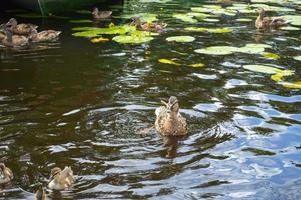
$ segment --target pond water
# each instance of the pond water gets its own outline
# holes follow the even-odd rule
[[[91,19],[90,15],[77,13],[60,14],[63,18],[42,18],[17,17],[18,21],[38,24],[40,29],[55,29],[64,31],[58,42],[47,44],[35,44],[28,48],[16,49],[0,48],[0,161],[5,163],[14,172],[15,178],[10,186],[3,188],[0,199],[33,199],[33,193],[40,182],[46,186],[50,171],[55,166],[71,166],[76,175],[76,182],[70,190],[59,192],[47,191],[49,198],[54,199],[237,199],[301,199],[301,112],[301,94],[297,84],[301,79],[300,71],[301,62],[293,58],[301,54],[300,30],[284,30],[257,32],[253,25],[257,14],[240,12],[233,15],[210,16],[204,20],[187,14],[194,7],[205,5],[221,5],[221,3],[177,0],[173,1],[137,1],[124,2],[124,6],[112,6],[113,18],[99,22],[71,23],[70,20]],[[156,13],[158,20],[168,24],[165,31],[149,42],[138,44],[120,44],[110,39],[117,35],[102,35],[111,41],[92,43],[88,38],[72,36],[74,27],[108,27],[110,23],[121,25],[131,22],[118,16],[138,13]],[[140,131],[151,127],[155,120],[154,109],[171,95],[178,96],[182,113],[187,119],[190,134],[184,138],[162,138],[154,129],[143,135]],[[253,43],[270,45],[259,52],[234,52],[224,55],[212,55],[193,51],[213,46],[225,46],[242,47]],[[183,29],[188,27],[220,28],[227,27],[231,32],[216,33],[207,31],[197,32]],[[276,80],[270,77],[277,72],[266,72],[265,66],[293,72]],[[194,42],[180,43],[165,40],[172,36],[191,36],[195,38]],[[277,10],[266,13],[272,15],[301,14],[300,11]],[[297,5],[293,3],[268,4],[275,7],[298,9]],[[15,11],[2,14],[1,23],[21,13]],[[188,22],[177,19],[174,14],[181,14],[189,17]],[[188,65],[202,63],[204,67],[193,67]],[[244,65],[264,65],[257,69]],[[228,0],[223,8],[232,5]],[[171,62],[158,62],[161,58]],[[220,48],[217,52],[222,52],[227,48]],[[226,11],[215,7],[220,12]],[[237,20],[241,18],[252,20]],[[287,86],[295,82],[292,87]]]

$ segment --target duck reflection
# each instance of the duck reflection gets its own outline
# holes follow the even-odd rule
[[[176,157],[177,152],[178,144],[181,139],[183,139],[183,135],[182,137],[168,136],[162,136],[162,140],[163,140],[164,147],[166,147],[166,153],[165,157],[168,158],[172,158]]]

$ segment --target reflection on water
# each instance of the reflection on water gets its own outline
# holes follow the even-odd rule
[[[171,14],[189,12],[191,6],[199,6],[203,3],[191,1],[170,1],[166,3],[151,2],[140,4],[131,4],[127,0],[122,8],[115,8],[115,17],[122,13],[141,12],[153,12],[159,14],[159,19],[169,24],[166,32],[159,36],[149,43],[138,45],[123,45],[113,42],[93,44],[86,38],[74,38],[70,29],[77,26],[98,26],[94,24],[71,24],[68,19],[19,19],[37,24],[43,29],[51,28],[64,31],[59,42],[48,44],[36,44],[30,47],[21,49],[0,49],[0,147],[1,161],[11,168],[15,175],[13,183],[1,190],[0,196],[9,199],[33,199],[33,192],[40,183],[47,185],[50,169],[56,166],[71,166],[76,176],[76,183],[70,190],[61,192],[46,191],[52,199],[261,199],[300,199],[300,183],[301,116],[300,111],[301,99],[300,90],[286,88],[270,79],[269,75],[245,70],[241,66],[247,64],[268,64],[281,66],[285,69],[295,70],[295,74],[285,79],[291,82],[300,80],[300,62],[291,58],[301,53],[298,31],[258,32],[253,28],[253,22],[233,22],[234,17],[225,17],[219,22],[199,22],[192,25],[173,18]],[[187,137],[179,138],[162,137],[152,128],[155,118],[154,109],[160,105],[160,100],[167,99],[171,94],[178,97],[182,113],[187,119],[190,133]],[[244,54],[239,53],[225,56],[213,56],[202,54],[196,54],[193,50],[209,46],[228,45],[239,47],[256,42],[272,45],[271,52],[280,55],[280,59],[274,60],[264,58],[260,55]],[[222,34],[189,32],[182,30],[186,26],[209,27],[232,27],[235,32]],[[167,36],[190,35],[197,39],[192,43],[171,43],[164,41]],[[158,62],[160,58],[170,59],[177,58],[183,66],[166,65]],[[99,24],[99,27],[113,22],[118,24],[127,22],[117,17]],[[66,15],[73,19],[87,19],[89,15],[71,13]],[[204,63],[205,67],[195,68],[185,65],[193,63]],[[2,24],[15,13],[5,13],[1,19]],[[254,20],[255,15],[251,13],[248,17]]]

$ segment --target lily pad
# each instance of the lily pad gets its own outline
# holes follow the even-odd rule
[[[294,74],[294,71],[290,70],[281,70],[281,72],[277,72],[277,73],[271,76],[271,79],[275,81],[281,81],[284,76],[290,76]]]
[[[129,32],[133,32],[136,31],[135,27],[127,25],[122,25],[124,26],[114,26],[106,28],[88,27],[80,27],[74,28],[71,30],[82,31],[73,34],[71,35],[78,37],[95,37],[101,34],[125,34]]]
[[[139,18],[141,22],[151,22],[156,21],[158,20],[157,15],[158,14],[148,13],[139,13],[135,14],[130,14],[122,15],[118,17],[114,17],[117,18],[121,18],[130,19],[134,17],[138,17]]]
[[[112,40],[119,43],[124,44],[134,44],[145,43],[150,41],[154,39],[153,37],[149,36],[144,36],[133,34],[135,35],[121,35],[113,37]]]
[[[209,18],[206,18],[202,19],[202,21],[211,22],[219,22],[220,20],[219,19]]]
[[[68,22],[73,23],[90,23],[94,21],[87,19],[83,19],[81,20],[71,20]]]
[[[228,55],[238,51],[239,48],[230,46],[213,46],[211,47],[204,48],[202,49],[198,49],[194,50],[196,53],[212,55]]]
[[[172,60],[168,59],[159,59],[158,62],[166,64],[177,65],[175,66],[179,66],[182,65]]]
[[[197,68],[198,67],[204,67],[206,65],[202,63],[197,63],[188,65],[189,66]]]
[[[274,53],[267,52],[263,52],[262,54],[264,58],[271,59],[272,60],[276,60],[280,58],[280,56]]]
[[[107,38],[100,37],[96,38],[92,38],[90,41],[93,43],[97,43],[109,41],[109,39]]]
[[[286,26],[279,28],[282,30],[295,31],[299,31],[300,29],[300,28],[292,26]]]
[[[254,20],[247,18],[238,18],[240,19],[236,19],[235,21],[240,22],[250,22]]]
[[[292,58],[296,59],[294,60],[301,61],[301,56],[296,56]]]
[[[199,22],[195,19],[193,19],[193,16],[186,14],[181,14],[177,13],[179,14],[173,14],[172,17],[180,20],[184,22],[192,23],[196,23]]]
[[[297,26],[301,26],[301,15],[285,15],[281,17],[284,18],[282,19],[289,21],[290,23],[291,24]]]
[[[188,27],[183,30],[198,32],[202,32],[217,33],[225,33],[232,32],[233,30],[229,28],[225,27],[221,28],[210,28],[194,27]]]
[[[282,72],[282,70],[271,66],[261,65],[244,65],[243,68],[251,71],[263,73],[268,74],[274,74]]]
[[[174,37],[169,37],[165,39],[170,42],[172,41],[179,42],[191,42],[195,40],[195,38],[191,36],[172,36]]]
[[[297,81],[299,82],[295,82],[291,83],[287,82],[282,83],[283,86],[287,88],[296,89],[301,89],[301,81]]]

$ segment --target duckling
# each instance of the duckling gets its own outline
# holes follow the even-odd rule
[[[69,187],[74,183],[74,179],[73,172],[71,169],[71,167],[65,167],[64,170],[62,170],[58,167],[56,167],[51,170],[51,172],[50,181],[48,185],[49,188],[55,190],[63,190]]]
[[[10,183],[13,178],[13,174],[11,170],[7,167],[6,167],[4,163],[0,163],[0,185],[4,185]]]
[[[46,200],[46,193],[43,187],[41,186],[40,185],[38,189],[35,193],[35,200]]]
[[[30,32],[29,39],[33,42],[49,42],[57,40],[59,36],[61,33],[61,31],[49,30],[48,30],[43,31],[39,32],[38,33],[36,29],[32,29],[31,34]]]
[[[38,27],[38,26],[31,24],[18,24],[17,20],[15,18],[11,18],[7,23],[6,25],[9,27],[10,27],[10,31],[15,34],[26,35],[30,34],[32,29],[37,29]]]
[[[144,31],[158,32],[162,32],[167,25],[166,23],[150,22],[144,22],[142,23],[138,17],[135,17],[131,20],[133,20],[130,24],[130,25],[135,26],[137,30]]]
[[[29,44],[29,39],[27,37],[19,35],[13,35],[11,31],[5,26],[7,25],[2,25],[1,24],[0,29],[4,30],[5,34],[4,38],[2,38],[1,43],[1,44],[5,46],[10,47],[24,46]]]
[[[255,22],[255,27],[258,29],[272,28],[276,28],[287,25],[289,22],[285,20],[281,17],[265,17],[265,12],[263,8],[257,8],[256,11],[259,14]]]
[[[170,136],[182,136],[187,134],[187,128],[186,119],[180,115],[179,110],[179,104],[177,99],[175,96],[171,96],[169,99],[168,103],[161,101],[164,105],[157,108],[155,112],[156,114],[155,129],[161,134],[165,136],[169,135]]]
[[[105,19],[110,17],[112,13],[112,11],[99,11],[99,9],[95,7],[92,12],[92,15],[94,19]]]

